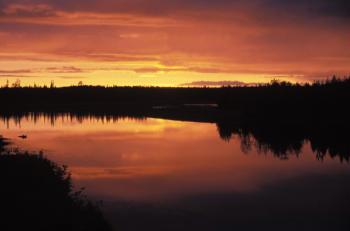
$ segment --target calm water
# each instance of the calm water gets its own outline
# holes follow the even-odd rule
[[[14,145],[26,150],[36,151],[43,150],[48,158],[62,164],[69,166],[76,187],[85,187],[87,195],[91,198],[104,201],[104,210],[111,223],[123,230],[136,230],[145,225],[154,230],[192,230],[196,228],[203,230],[243,230],[269,229],[300,230],[317,228],[324,230],[349,230],[350,184],[350,165],[336,156],[325,155],[322,161],[318,159],[309,142],[305,141],[299,153],[290,153],[282,158],[276,157],[276,153],[268,149],[263,152],[253,145],[250,149],[246,147],[240,136],[234,135],[229,139],[221,139],[216,124],[185,122],[149,118],[145,119],[114,119],[80,118],[65,116],[50,118],[43,116],[23,118],[19,120],[11,119],[1,121],[0,134],[13,140]],[[17,137],[25,133],[29,138],[23,139]]]

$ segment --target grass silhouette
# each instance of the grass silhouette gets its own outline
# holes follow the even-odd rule
[[[1,212],[0,229],[13,231],[20,230],[60,230],[103,231],[112,230],[104,218],[97,204],[90,201],[85,197],[81,191],[74,192],[70,175],[66,167],[58,165],[44,157],[43,154],[31,154],[23,152],[5,150],[6,142],[4,138],[0,138],[0,146],[3,151],[0,156],[0,182],[1,186],[0,195]]]

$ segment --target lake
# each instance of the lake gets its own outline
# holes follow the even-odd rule
[[[258,230],[316,230],[349,230],[350,223],[347,219],[350,214],[350,166],[347,160],[349,153],[338,154],[333,148],[325,149],[322,154],[312,141],[303,138],[298,144],[292,143],[282,150],[274,148],[281,140],[262,143],[256,136],[236,133],[226,136],[222,136],[222,129],[215,123],[188,122],[153,118],[141,118],[102,116],[74,116],[66,114],[48,115],[29,115],[21,117],[13,117],[1,119],[0,134],[14,142],[12,146],[31,151],[43,151],[46,157],[58,163],[69,166],[76,189],[84,187],[88,198],[103,201],[103,211],[110,222],[119,230],[138,230],[144,226],[150,230]],[[24,139],[18,137],[24,134],[28,137]],[[333,147],[337,145],[332,142]]]

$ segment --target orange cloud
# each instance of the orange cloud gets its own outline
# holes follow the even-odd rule
[[[265,81],[274,76],[285,76],[291,80],[305,81],[326,77],[331,74],[348,75],[350,63],[350,33],[347,29],[350,23],[346,10],[348,6],[339,0],[331,1],[300,1],[270,0],[234,1],[220,0],[216,1],[194,0],[165,1],[155,0],[116,1],[108,0],[97,1],[93,0],[76,1],[34,0],[23,1],[17,0],[3,0],[0,6],[0,66],[9,66],[14,70],[29,69],[40,76],[39,81],[58,78],[58,74],[64,74],[68,80],[71,74],[82,72],[89,74],[85,77],[93,83],[112,82],[119,77],[124,82],[127,77],[130,84],[165,84],[163,79],[169,79],[168,85],[202,81],[235,81],[239,76],[239,81],[247,81],[260,82]],[[135,78],[149,76],[151,80]],[[255,79],[251,79],[251,75],[256,75]]]

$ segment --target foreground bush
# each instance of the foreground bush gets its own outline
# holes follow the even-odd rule
[[[0,211],[1,215],[0,224],[0,230],[58,230],[97,231],[112,230],[105,220],[98,206],[91,202],[83,196],[81,192],[74,192],[72,188],[72,182],[69,174],[65,166],[60,166],[44,157],[42,154],[31,154],[30,153],[4,153],[0,154],[0,182],[1,186],[0,195]]]

